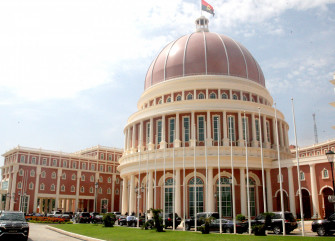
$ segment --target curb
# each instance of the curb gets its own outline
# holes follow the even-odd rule
[[[98,239],[94,238],[78,234],[69,232],[68,231],[64,231],[64,230],[53,227],[48,225],[47,227],[46,225],[46,228],[56,232],[64,234],[71,237],[86,241],[104,241],[106,240]]]

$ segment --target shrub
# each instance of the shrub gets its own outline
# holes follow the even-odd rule
[[[160,209],[155,209],[151,208],[150,210],[153,214],[153,216],[156,232],[164,232],[162,223],[162,218],[159,217],[159,214],[163,211]]]
[[[201,218],[199,219],[205,223],[198,229],[203,233],[201,234],[209,234],[210,232],[209,226],[212,221],[215,218],[211,217],[207,217],[205,218]]]
[[[266,236],[266,232],[265,234],[266,229],[264,224],[260,224],[256,225],[253,225],[252,228],[252,232],[257,236]]]
[[[241,221],[242,222],[246,220],[245,216],[241,214],[239,214],[236,216],[236,220],[239,221]]]
[[[149,220],[142,225],[141,229],[145,229],[145,230],[154,228],[154,222],[151,218],[151,220]]]
[[[106,215],[105,213],[102,220],[104,227],[113,227],[115,223],[116,218],[115,215],[116,214],[111,213],[107,213]]]

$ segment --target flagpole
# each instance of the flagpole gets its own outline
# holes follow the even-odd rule
[[[235,184],[234,171],[233,154],[233,147],[232,130],[233,126],[232,128],[230,121],[229,120],[229,125],[231,129],[230,132],[229,137],[230,135],[230,144],[231,160],[232,178],[232,187],[233,209],[233,218],[234,230],[234,234],[236,234],[236,215],[235,198]]]
[[[200,6],[201,14],[201,18],[203,16],[202,9],[202,1],[200,0]]]
[[[175,230],[175,177],[176,179],[175,174],[175,141],[173,144],[173,230]],[[175,140],[175,129],[173,132],[173,140]]]
[[[222,234],[222,211],[221,194],[221,176],[220,159],[220,130],[218,130],[218,181],[219,193],[217,193],[217,196],[219,200],[219,218],[220,230],[220,234]],[[217,123],[219,129],[220,126],[218,122],[218,124]]]
[[[206,191],[208,194],[208,188],[209,190],[208,183],[208,166],[207,149],[207,127],[206,122],[205,120],[204,127],[204,132],[205,148],[205,159],[206,171],[205,175],[206,174]],[[207,195],[206,202],[206,210],[208,213],[209,207],[208,209],[209,205],[208,201],[209,199],[207,194],[206,197]]]
[[[186,186],[185,179],[185,141],[184,139],[183,154],[183,221],[184,219],[183,231],[185,231],[185,226],[186,210],[185,200],[186,196],[186,188],[185,184]]]
[[[141,184],[140,179],[141,175],[140,171],[141,167],[141,149],[139,152],[139,174],[138,185],[137,200],[137,214],[138,218],[137,223],[137,228],[139,228],[139,217],[140,219],[139,212],[139,205],[140,207],[139,203],[140,199],[141,188]],[[142,140],[140,140],[140,143],[142,143]]]
[[[145,222],[149,221],[148,220],[148,216],[147,211],[148,213],[148,208],[149,204],[148,204],[150,196],[149,198],[148,182],[149,184],[148,174],[148,170],[149,154],[149,150],[147,150],[147,163],[146,178],[146,203],[145,218]]]
[[[279,172],[280,190],[281,207],[282,217],[282,222],[283,236],[287,235],[286,234],[286,230],[284,216],[285,215],[284,210],[283,194],[282,181],[281,165],[280,156],[279,144],[278,129],[277,112],[276,107],[276,103],[274,103],[275,113],[275,120],[276,132],[277,146],[278,164]]]
[[[247,183],[247,202],[248,212],[249,236],[251,233],[251,222],[250,205],[250,198],[249,181],[248,156],[248,149],[247,144],[248,146],[247,126],[247,121],[245,115],[245,110],[244,112],[244,133],[245,141],[246,159],[246,165]]]
[[[165,171],[166,165],[166,144],[163,145],[165,145],[164,148],[164,176],[163,181],[164,179],[163,186],[164,189],[163,194],[164,194],[163,201],[163,224],[165,227],[165,197],[166,199],[165,193],[166,189],[165,188],[166,178],[165,174],[166,170]],[[165,132],[164,135],[164,142],[162,143],[165,143]]]
[[[196,210],[197,206],[196,201],[196,145],[197,140],[195,137],[194,150],[194,184],[193,182],[194,190],[194,210],[195,226],[195,233],[197,230],[197,221]],[[196,128],[194,123],[194,135],[195,133],[195,128]]]
[[[299,194],[300,211],[302,230],[302,236],[305,236],[304,219],[304,215],[302,198],[301,187],[300,169],[299,158],[299,151],[298,147],[296,130],[295,115],[294,107],[293,98],[291,98],[292,105],[292,109],[294,128],[295,141],[296,151],[297,169],[298,182]]]
[[[260,139],[261,157],[262,176],[263,192],[263,198],[264,212],[267,212],[266,198],[265,187],[265,183],[264,166],[263,150],[262,137],[262,129],[261,120],[260,107],[258,107],[259,120],[258,125]]]
[[[154,206],[155,210],[157,208],[156,201],[156,188],[157,182],[156,184],[157,178],[157,173],[156,158],[156,154],[157,146],[156,142],[154,146],[155,150],[155,158],[154,156],[155,162],[155,180],[154,184],[155,182],[154,189]],[[157,136],[155,135],[155,142],[157,139],[156,140]]]

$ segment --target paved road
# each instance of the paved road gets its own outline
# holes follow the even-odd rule
[[[81,240],[80,239],[74,238],[57,232],[50,230],[45,227],[48,225],[43,224],[29,223],[30,230],[29,235],[29,241],[75,241]]]

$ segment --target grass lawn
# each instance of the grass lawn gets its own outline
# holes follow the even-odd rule
[[[313,239],[317,239],[317,241],[329,240],[334,240],[334,237],[308,237],[294,236],[290,235],[285,237],[281,236],[267,236],[263,237],[251,235],[252,236],[246,235],[222,234],[212,233],[208,235],[204,235],[199,232],[198,233],[186,231],[187,232],[179,231],[174,231],[168,230],[163,233],[159,233],[153,230],[143,230],[135,228],[122,227],[116,226],[112,228],[106,228],[99,224],[77,224],[73,225],[69,224],[61,224],[57,225],[51,225],[57,228],[67,231],[83,235],[105,240],[125,241],[136,240],[170,241],[177,241],[199,240],[203,241],[210,240],[245,241],[271,240],[278,241],[283,240],[287,241],[294,240],[292,241],[299,240],[312,241]]]

